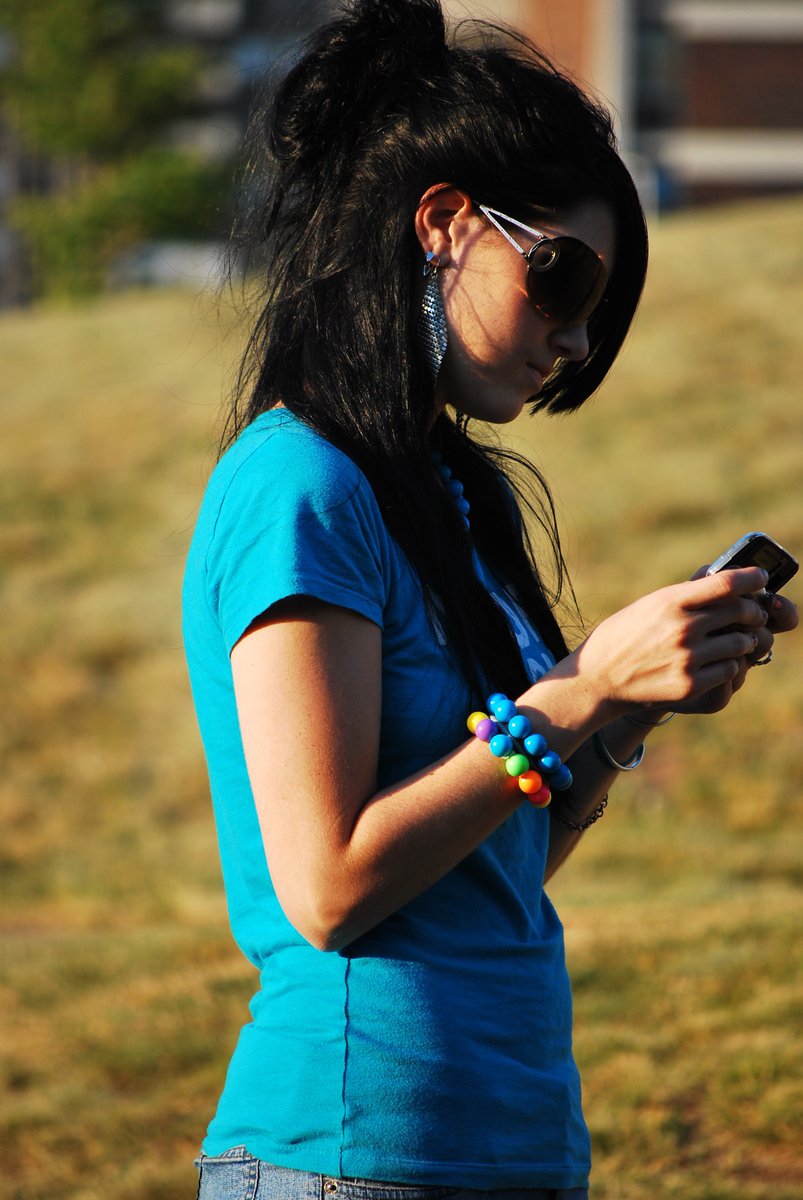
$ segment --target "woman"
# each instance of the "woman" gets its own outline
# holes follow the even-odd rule
[[[265,274],[265,304],[255,328],[226,452],[210,480],[189,558],[185,589],[185,639],[211,781],[232,930],[262,977],[200,1159],[200,1196],[437,1197],[475,1191],[585,1197],[591,1157],[571,1048],[571,1003],[561,926],[542,887],[603,808],[618,769],[636,767],[645,734],[669,712],[713,712],[723,708],[795,613],[789,604],[769,609],[750,597],[767,579],[756,567],[726,572],[653,592],[604,622],[570,654],[554,616],[563,566],[548,495],[530,467],[469,437],[468,420],[506,424],[526,405],[554,413],[578,408],[605,377],[633,318],[646,269],[646,233],[636,192],[615,148],[609,117],[524,43],[484,35],[463,46],[447,46],[438,0],[358,0],[320,32],[255,121],[252,163],[265,188],[240,233]],[[552,583],[528,541],[521,508],[533,511],[552,550]]]

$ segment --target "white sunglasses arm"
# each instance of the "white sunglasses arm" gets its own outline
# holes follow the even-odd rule
[[[528,254],[503,227],[493,214],[498,211],[490,209],[483,205],[478,205],[479,209],[512,246],[526,259]],[[505,216],[505,219],[522,229],[543,239],[543,235],[539,235],[533,230],[512,218]],[[500,217],[505,215],[499,213]]]

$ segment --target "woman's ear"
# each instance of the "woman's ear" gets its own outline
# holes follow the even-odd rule
[[[448,266],[452,259],[452,255],[465,229],[466,221],[475,214],[473,204],[467,193],[450,184],[438,184],[427,190],[419,202],[415,216],[415,229],[418,240],[425,254],[430,252],[437,256],[439,267]]]

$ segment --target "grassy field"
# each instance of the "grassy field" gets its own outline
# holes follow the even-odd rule
[[[228,936],[204,769],[183,669],[178,604],[183,559],[212,452],[215,425],[236,342],[229,315],[180,293],[127,295],[79,308],[10,314],[0,321],[3,372],[0,583],[5,634],[0,646],[1,730],[0,1069],[0,1195],[11,1200],[171,1200],[195,1195],[194,1157],[255,980]],[[576,1002],[576,1043],[596,1153],[594,1200],[797,1200],[803,1192],[803,989],[801,982],[803,634],[780,648],[771,669],[754,672],[732,709],[716,718],[679,720],[653,736],[644,768],[618,786],[605,819],[591,831],[552,889],[565,920]],[[801,368],[803,313],[803,201],[677,217],[656,226],[650,287],[628,351],[597,399],[574,418],[521,420],[509,435],[537,459],[554,485],[582,610],[590,623],[648,588],[684,577],[747,529],[761,528],[803,551]]]

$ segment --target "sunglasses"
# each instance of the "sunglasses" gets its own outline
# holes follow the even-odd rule
[[[607,287],[608,275],[601,258],[584,242],[569,236],[544,234],[495,209],[478,204],[479,210],[524,258],[527,264],[526,283],[529,298],[538,314],[562,324],[577,324],[587,322],[598,306]],[[510,235],[497,218],[530,234],[536,241],[527,251]]]

